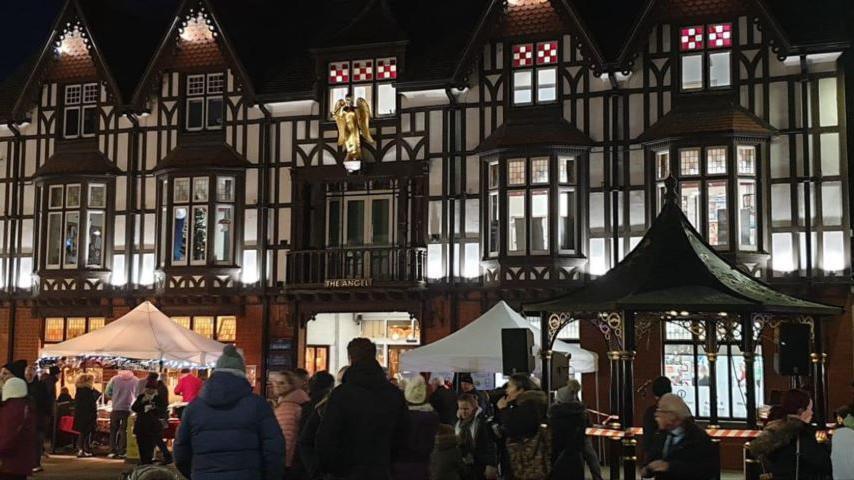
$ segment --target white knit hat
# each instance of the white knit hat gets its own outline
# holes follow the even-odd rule
[[[15,377],[9,379],[3,384],[2,395],[2,401],[6,401],[10,399],[21,398],[26,398],[28,390],[26,382],[22,379]]]

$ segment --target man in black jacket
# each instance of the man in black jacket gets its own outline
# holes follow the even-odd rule
[[[316,443],[319,468],[322,472],[351,480],[389,479],[391,465],[396,454],[395,448],[406,444],[408,410],[402,392],[388,381],[376,359],[376,347],[368,338],[356,338],[349,343],[347,349],[351,365],[344,375],[342,384],[331,392],[317,432]]]
[[[677,396],[669,393],[662,396],[659,400],[655,416],[660,431],[654,436],[650,457],[643,471],[643,477],[653,477],[660,480],[709,480],[716,476],[716,464],[711,441],[706,433],[694,423],[689,409],[683,400]]]
[[[482,411],[479,406],[477,397],[470,393],[464,393],[458,397],[457,408],[458,421],[455,426],[455,432],[461,447],[464,462],[471,473],[471,478],[478,480],[497,478],[497,469],[498,461],[496,444]]]
[[[672,392],[671,380],[667,377],[661,376],[656,378],[652,381],[651,388],[655,400],[654,404],[649,406],[645,411],[643,417],[643,435],[642,442],[644,454],[644,459],[648,460],[651,454],[651,450],[653,445],[653,439],[655,438],[658,428],[655,418],[655,413],[659,399],[665,394]]]
[[[433,391],[428,400],[430,404],[439,416],[440,423],[450,425],[454,425],[457,420],[457,397],[455,393],[445,385],[445,379],[441,376],[433,376],[430,381]]]

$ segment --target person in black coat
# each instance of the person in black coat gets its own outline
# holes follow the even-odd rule
[[[780,412],[783,416],[768,423],[762,433],[750,443],[750,451],[760,459],[766,471],[772,475],[775,480],[815,480],[827,478],[831,475],[832,465],[830,454],[826,447],[819,444],[816,439],[816,429],[808,423],[813,418],[812,403],[808,393],[802,390],[793,389],[784,393],[781,399]]]
[[[396,480],[429,480],[430,474],[430,457],[432,452],[439,423],[438,416],[427,401],[427,385],[422,376],[416,375],[405,383],[404,396],[408,406],[408,434],[405,444],[401,446],[398,456],[392,466],[392,478]]]
[[[162,438],[163,428],[161,422],[166,413],[167,401],[158,392],[157,379],[148,379],[144,390],[136,399],[131,408],[137,415],[133,430],[138,444],[141,464],[145,465],[153,462],[154,450],[158,442]]]
[[[478,405],[481,410],[481,415],[487,418],[493,415],[494,411],[492,403],[487,392],[478,390],[470,373],[462,373],[459,375],[460,389],[460,393],[463,394],[468,393],[474,395],[478,401]]]
[[[303,474],[307,480],[321,479],[317,464],[317,455],[315,447],[316,434],[325,405],[326,400],[335,384],[335,378],[326,371],[319,371],[310,379],[308,387],[310,400],[303,405],[299,426],[299,434],[297,444],[297,449]]]
[[[659,400],[664,394],[672,392],[672,386],[668,377],[660,376],[653,380],[651,386],[652,393],[655,398],[655,402],[646,409],[643,415],[643,430],[642,445],[645,459],[650,457],[652,445],[658,428],[655,418],[655,413]]]
[[[94,455],[91,450],[91,441],[92,433],[95,431],[97,419],[97,403],[100,393],[93,388],[94,384],[94,377],[90,374],[84,374],[79,375],[75,383],[76,391],[74,402],[74,420],[73,427],[78,433],[77,443],[78,449],[78,457],[91,457]]]
[[[406,443],[408,410],[402,392],[389,382],[376,359],[376,345],[366,338],[356,338],[349,343],[347,349],[351,364],[344,375],[342,384],[331,392],[317,432],[316,446],[318,454],[318,465],[321,472],[349,479],[388,478],[390,474],[390,467],[397,455],[397,448]]]
[[[583,404],[574,400],[570,392],[570,388],[566,386],[558,390],[556,394],[556,403],[551,406],[548,413],[548,423],[550,427],[552,438],[552,479],[584,479],[584,462],[583,453],[585,446],[586,436],[585,431],[587,423],[586,411]]]
[[[441,424],[454,425],[456,421],[457,397],[453,390],[447,388],[445,384],[445,379],[440,376],[431,377],[430,384],[433,389],[428,401],[438,415]]]
[[[494,437],[483,413],[478,404],[478,398],[469,393],[463,393],[458,399],[458,421],[454,428],[459,442],[464,463],[471,474],[468,478],[477,480],[497,478],[498,454]]]
[[[717,476],[716,458],[711,440],[705,432],[694,423],[690,410],[683,400],[674,394],[668,393],[660,398],[655,416],[659,429],[652,441],[653,443],[647,463],[643,469],[642,476],[663,480],[709,480]]]

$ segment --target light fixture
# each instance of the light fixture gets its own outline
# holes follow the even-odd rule
[[[687,317],[689,314],[689,312],[685,311],[681,311],[679,314],[680,316]]]
[[[344,168],[346,169],[348,173],[352,173],[360,170],[361,166],[361,161],[357,160],[350,160],[348,161],[344,161],[343,164]]]

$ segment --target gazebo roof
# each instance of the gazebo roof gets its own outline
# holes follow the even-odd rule
[[[591,312],[628,310],[641,311],[745,312],[763,312],[783,314],[835,315],[843,312],[840,307],[800,299],[777,291],[767,284],[746,274],[727,261],[708,244],[689,222],[676,202],[675,181],[670,177],[665,202],[660,213],[638,245],[617,265],[607,273],[575,291],[552,300],[525,305],[524,310],[528,312]]]

